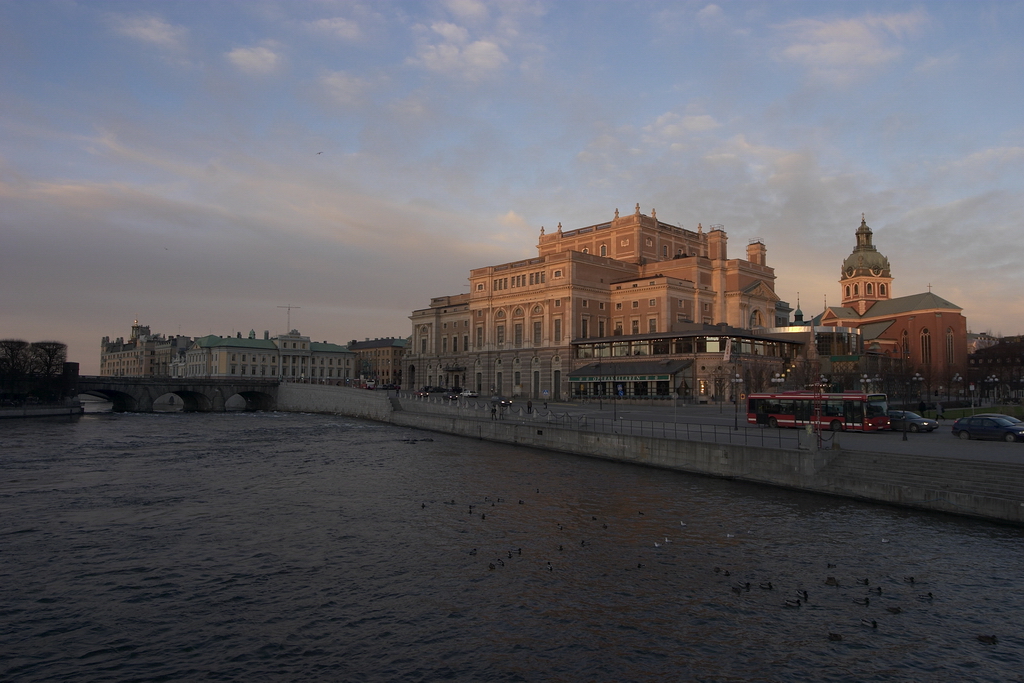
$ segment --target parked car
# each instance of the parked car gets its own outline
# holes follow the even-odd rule
[[[957,419],[952,426],[952,434],[962,439],[994,439],[1008,441],[1024,441],[1024,423],[1014,423],[1003,417],[972,416]]]
[[[460,395],[465,398],[475,398],[479,397],[479,393],[471,389],[467,389],[462,391]]]
[[[893,410],[889,410],[888,415],[890,422],[890,428],[895,431],[902,431],[905,429],[911,432],[930,432],[938,428],[939,424],[936,420],[925,418],[911,411]]]
[[[1017,418],[1007,415],[999,413],[982,413],[971,416],[974,417],[987,417],[1000,418],[1008,420],[1012,423],[1017,424],[1023,422]]]

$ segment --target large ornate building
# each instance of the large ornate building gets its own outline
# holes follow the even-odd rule
[[[921,373],[932,392],[948,386],[952,378],[966,375],[967,359],[967,324],[961,308],[929,291],[897,298],[892,297],[892,275],[888,259],[878,252],[872,241],[872,231],[863,218],[856,232],[856,247],[843,263],[840,281],[842,306],[827,307],[820,319],[820,325],[859,328],[862,334],[865,351],[898,360],[906,371]]]
[[[536,257],[471,270],[469,277],[470,293],[432,298],[429,308],[413,311],[411,344],[403,361],[406,387],[432,386],[465,387],[488,393],[557,400],[563,397],[612,393],[623,396],[722,395],[734,370],[759,368],[757,375],[782,366],[799,352],[799,346],[763,333],[776,322],[775,273],[766,263],[766,246],[759,240],[749,241],[744,258],[729,258],[726,233],[721,225],[689,230],[659,221],[654,210],[648,216],[637,210],[606,222],[572,230],[540,231]]]
[[[344,384],[352,379],[355,368],[355,354],[344,346],[325,342],[316,342],[294,330],[271,338],[268,331],[260,339],[252,329],[244,339],[239,332],[234,336],[209,335],[193,339],[184,336],[168,337],[151,334],[150,328],[135,321],[129,340],[103,338],[101,344],[101,375],[139,377],[178,377],[232,379],[242,377],[333,384]]]

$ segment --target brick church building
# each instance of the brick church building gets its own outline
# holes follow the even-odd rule
[[[821,316],[820,325],[860,328],[866,352],[903,360],[907,372],[918,372],[925,378],[928,388],[947,387],[955,375],[965,376],[967,364],[967,324],[960,307],[930,291],[894,298],[892,288],[893,277],[888,259],[880,253],[872,243],[872,231],[863,218],[856,232],[856,247],[843,263],[840,282],[842,306],[829,306]]]

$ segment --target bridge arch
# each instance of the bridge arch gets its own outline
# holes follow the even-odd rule
[[[81,394],[98,397],[111,402],[113,412],[136,412],[138,409],[138,402],[132,395],[124,392],[113,390],[87,390],[81,392]]]
[[[153,401],[154,407],[164,402],[165,397],[177,397],[180,401],[182,412],[209,412],[214,409],[213,402],[206,394],[200,392],[181,389],[176,390],[164,393]]]
[[[235,393],[225,401],[225,407],[227,407],[229,402],[235,403],[234,399],[237,397],[244,401],[244,408],[240,408],[246,411],[260,411],[273,410],[276,406],[276,402],[273,396],[265,393],[253,390],[248,390]]]

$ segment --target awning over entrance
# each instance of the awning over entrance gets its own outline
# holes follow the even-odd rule
[[[630,382],[653,381],[670,381],[674,375],[693,364],[693,360],[639,360],[591,363],[569,373],[569,383],[590,382]]]

